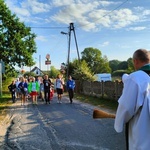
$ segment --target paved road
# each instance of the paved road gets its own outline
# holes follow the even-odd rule
[[[94,120],[92,117],[94,107],[88,104],[84,104],[76,100],[71,105],[67,97],[63,97],[63,104],[57,104],[57,99],[55,95],[50,105],[46,105],[46,104],[39,100],[37,105],[32,105],[29,100],[25,106],[21,106],[19,101],[12,106],[10,115],[11,117],[11,123],[8,129],[4,139],[2,141],[2,135],[0,141],[0,150],[125,150],[125,142],[124,133],[118,134],[115,132],[113,127],[114,123],[114,119],[100,119]],[[0,133],[3,129],[1,128]]]

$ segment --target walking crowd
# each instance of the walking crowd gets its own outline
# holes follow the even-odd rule
[[[38,99],[41,99],[46,104],[50,104],[52,99],[54,95],[54,88],[56,91],[58,100],[57,103],[62,103],[62,97],[64,90],[65,83],[62,75],[60,74],[58,74],[56,79],[54,83],[51,80],[48,76],[48,75],[43,76],[45,77],[37,77],[39,78],[31,77],[27,78],[21,77],[16,80],[12,81],[12,82],[8,87],[9,90],[11,94],[12,102],[15,103],[16,99],[21,99],[21,105],[25,105],[26,101],[28,101],[30,98],[32,102],[32,104],[37,104]],[[70,101],[71,104],[74,95],[75,81],[73,80],[72,79],[70,75],[66,83],[66,88],[68,92]]]

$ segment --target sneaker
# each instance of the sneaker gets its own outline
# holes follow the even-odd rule
[[[62,101],[59,101],[59,103],[62,103]]]
[[[59,99],[57,102],[58,103],[60,103]]]

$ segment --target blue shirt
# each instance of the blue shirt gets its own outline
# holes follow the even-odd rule
[[[72,89],[76,88],[75,87],[75,81],[73,80],[68,80],[67,83],[67,90]]]

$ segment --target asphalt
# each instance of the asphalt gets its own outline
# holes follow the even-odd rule
[[[8,112],[4,119],[0,121],[0,144],[1,144],[5,141],[5,137],[7,133],[7,131],[9,127],[11,124],[12,119],[16,118],[15,117],[15,108],[18,106],[20,106],[20,101],[19,100],[15,102],[17,103],[13,103],[11,107],[10,105],[9,111],[6,112]],[[79,101],[75,99],[74,102],[77,103],[78,103],[82,106],[91,109],[89,110],[99,109],[106,112],[111,114],[115,114],[116,112],[114,110],[106,109],[108,108],[103,108],[91,105],[91,104],[84,103]],[[67,96],[63,96],[67,99],[69,98]]]

